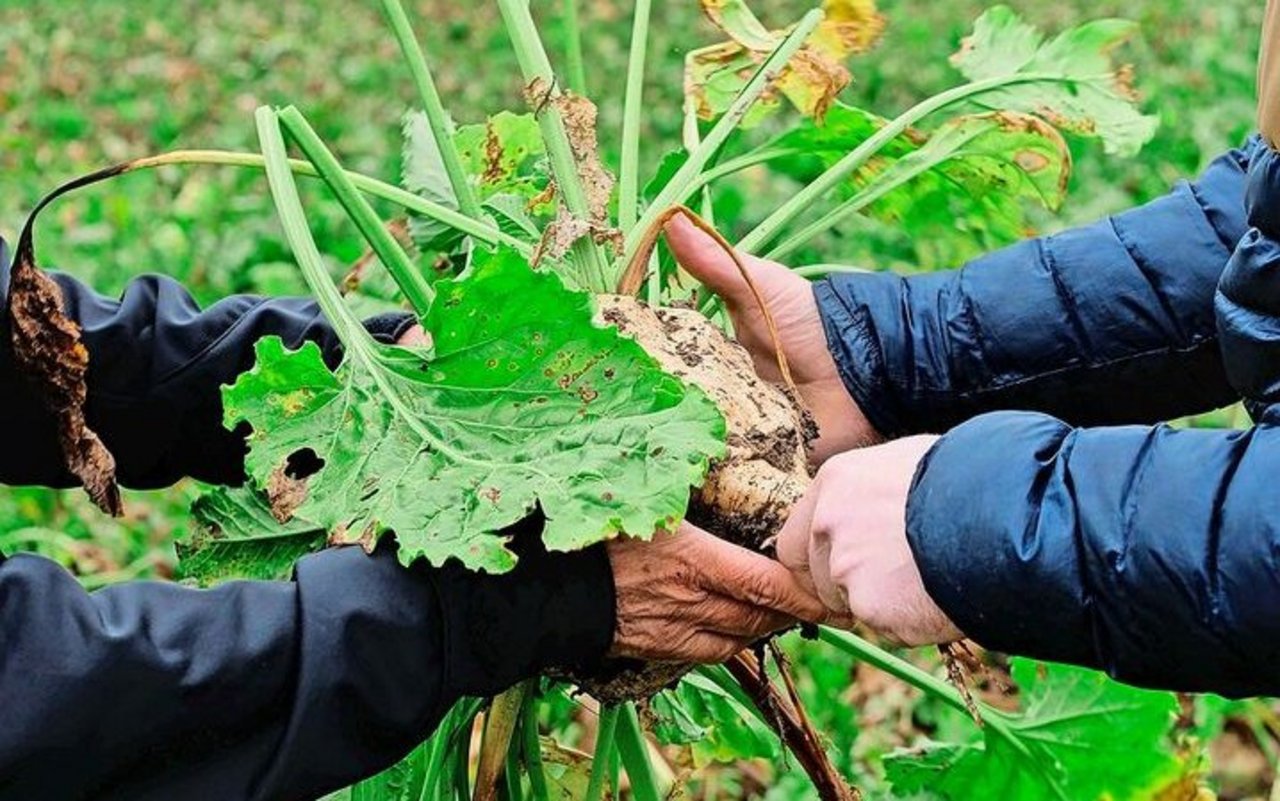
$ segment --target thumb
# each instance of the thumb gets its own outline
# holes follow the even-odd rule
[[[811,535],[812,519],[817,503],[817,489],[815,485],[809,489],[793,508],[776,539],[775,546],[778,560],[791,571],[805,588],[816,595],[809,559],[809,543]]]
[[[750,289],[732,258],[715,238],[699,228],[685,214],[677,214],[664,227],[665,239],[676,259],[687,272],[718,295],[733,304],[750,298]],[[750,261],[744,258],[744,263],[749,269],[753,266]]]

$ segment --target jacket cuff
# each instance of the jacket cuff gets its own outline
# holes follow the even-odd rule
[[[520,680],[554,668],[590,670],[600,662],[613,641],[615,621],[615,591],[610,564],[603,543],[572,553],[546,552],[538,541],[521,549],[517,566],[511,573],[496,575],[468,572],[454,562],[432,574],[444,612],[450,679],[464,695],[491,696]]]
[[[875,326],[876,309],[891,308],[900,292],[901,279],[890,274],[860,273],[854,278],[833,276],[814,283],[813,288],[828,347],[844,385],[874,430],[889,440],[905,434],[903,410],[893,395],[884,356]]]
[[[928,595],[964,634],[988,649],[1089,666],[1098,661],[1089,636],[1088,603],[1078,578],[1080,569],[1069,482],[1061,480],[1073,443],[1072,428],[1053,418],[1039,414],[1002,412],[976,417],[939,440],[922,461],[914,479],[906,510],[907,537]]]
[[[418,321],[417,316],[409,312],[387,312],[366,319],[363,323],[365,328],[374,339],[383,344],[396,344]]]

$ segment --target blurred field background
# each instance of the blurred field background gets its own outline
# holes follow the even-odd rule
[[[399,118],[414,97],[410,82],[375,2],[200,0],[0,0],[0,235],[13,242],[28,210],[55,184],[110,163],[178,148],[254,149],[253,108],[262,103],[297,103],[350,167],[395,181],[399,171]],[[1136,159],[1116,160],[1081,142],[1072,142],[1076,165],[1071,196],[1061,217],[1043,220],[1043,230],[1088,220],[1153,198],[1247,136],[1252,127],[1260,0],[1106,2],[1022,0],[1013,7],[1048,32],[1092,17],[1119,16],[1139,20],[1142,34],[1123,53],[1135,66],[1145,108],[1163,121],[1158,135]],[[235,292],[298,293],[304,288],[289,260],[260,174],[229,169],[176,168],[125,177],[62,202],[43,218],[40,235],[44,263],[78,275],[102,291],[115,294],[133,275],[156,270],[180,279],[204,302]],[[131,496],[125,520],[106,520],[75,493],[0,488],[0,550],[35,549],[61,560],[94,585],[138,575],[167,575],[193,487]],[[881,0],[890,24],[881,46],[851,63],[856,80],[844,99],[888,116],[956,82],[946,60],[986,3],[976,1]],[[481,4],[418,0],[415,7],[446,101],[460,122],[480,121],[490,112],[520,106],[518,73],[494,9]],[[643,156],[653,161],[679,142],[682,53],[720,39],[692,0],[666,1],[655,14]],[[620,99],[631,4],[612,0],[582,0],[588,84],[594,94]],[[1265,797],[1273,776],[1274,756],[1252,741],[1255,721],[1249,717],[1236,735],[1245,746],[1224,749],[1215,769],[1224,798]],[[336,205],[313,193],[308,199],[315,231],[338,276],[361,252]],[[867,266],[911,269],[920,249],[879,235],[847,238],[839,257]],[[854,743],[859,727],[904,725],[902,707],[868,690],[862,683],[860,720],[823,720],[834,739]],[[813,694],[848,685],[850,665],[837,661],[811,667]],[[784,25],[809,5],[793,0],[756,3],[767,22]],[[616,147],[620,107],[601,108],[601,136],[606,152]],[[771,187],[743,193],[741,222],[746,224]],[[535,11],[555,32],[560,3],[533,0]],[[892,747],[889,737],[856,742],[849,751]]]

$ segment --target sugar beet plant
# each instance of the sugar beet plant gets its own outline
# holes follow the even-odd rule
[[[258,342],[256,366],[223,391],[227,426],[249,424],[248,490],[213,492],[195,504],[196,532],[179,547],[181,574],[193,582],[286,577],[297,559],[319,548],[393,540],[401,558],[501,573],[516,563],[508,542],[516,526],[535,527],[547,549],[574,550],[619,535],[646,537],[688,518],[739,544],[762,550],[810,479],[804,449],[813,427],[781,362],[778,387],[758,379],[746,354],[722,334],[723,315],[655,244],[660,226],[674,214],[716,218],[723,193],[745,174],[795,189],[736,243],[738,250],[781,258],[823,254],[854,219],[876,220],[921,239],[949,237],[971,250],[1010,242],[1029,229],[1028,207],[1058,208],[1065,194],[1071,158],[1062,131],[1100,139],[1111,154],[1133,154],[1153,133],[1154,121],[1136,111],[1128,73],[1109,54],[1133,29],[1123,20],[1094,21],[1047,39],[1003,6],[984,13],[954,59],[958,84],[890,119],[840,102],[849,57],[872,47],[884,24],[871,0],[829,0],[783,31],[769,30],[741,0],[703,0],[704,11],[729,38],[687,54],[681,144],[649,171],[641,166],[642,91],[652,3],[636,0],[622,111],[620,160],[606,166],[597,142],[596,108],[582,90],[580,37],[573,0],[565,3],[569,83],[554,71],[526,0],[496,0],[524,77],[520,107],[459,128],[445,107],[400,0],[383,0],[386,15],[422,103],[404,118],[403,186],[346,171],[295,107],[257,111],[261,154],[189,150],[138,160],[71,183],[47,198],[112,175],[166,164],[208,163],[264,169],[289,244],[310,289],[344,345],[343,363],[331,371],[311,344],[293,352],[273,337]],[[760,654],[741,654],[725,666],[614,665],[600,675],[538,678],[493,699],[466,700],[449,712],[437,734],[385,774],[333,796],[344,799],[598,799],[624,791],[638,801],[680,796],[682,783],[653,758],[648,734],[705,762],[763,755],[804,769],[821,798],[856,798],[861,791],[917,798],[1097,799],[1192,798],[1198,764],[1190,747],[1172,748],[1173,697],[1127,689],[1089,671],[1013,661],[1021,711],[997,711],[914,664],[848,632],[821,630],[821,642],[908,683],[936,703],[936,737],[876,758],[851,777],[840,777],[780,658],[770,674]],[[86,356],[33,263],[33,215],[24,231],[14,272],[15,347],[30,370],[43,378],[61,412],[68,463],[104,508],[118,508],[112,462],[79,413]],[[395,288],[382,294],[413,309],[431,338],[427,347],[392,347],[373,341],[329,275],[300,201],[295,177],[319,178],[343,207]],[[576,685],[600,703],[590,754],[543,735],[566,731],[565,692]],[[375,214],[369,196],[403,207],[409,216],[405,238]],[[351,285],[376,295],[379,278],[362,273]],[[818,264],[796,269],[811,277],[839,268]],[[728,230],[746,229],[742,219],[721,220]]]

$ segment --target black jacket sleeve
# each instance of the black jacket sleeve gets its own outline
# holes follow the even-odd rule
[[[902,277],[886,273],[836,275],[814,286],[830,348],[848,389],[876,429],[888,437],[931,431],[939,433],[977,414],[1006,408],[1047,412],[1076,425],[1148,423],[1224,406],[1238,399],[1224,371],[1215,322],[1214,294],[1228,260],[1247,229],[1244,206],[1246,170],[1265,146],[1257,137],[1215,161],[1195,183],[1182,183],[1168,196],[1089,226],[1019,243],[949,272]]]
[[[134,582],[87,594],[61,567],[35,556],[0,557],[0,799],[310,799],[387,767],[425,737],[459,696],[492,694],[545,668],[593,662],[612,640],[614,596],[608,561],[601,547],[574,554],[526,553],[514,573],[493,577],[449,567],[404,569],[387,550],[370,557],[358,549],[329,550],[303,559],[292,582],[239,582],[205,592],[157,582]],[[222,430],[219,387],[251,364],[253,341],[271,332],[291,343],[316,340],[330,358],[337,358],[336,340],[311,303],[234,297],[201,312],[179,286],[164,278],[139,278],[118,302],[99,297],[69,278],[59,277],[71,315],[81,323],[91,356],[89,419],[115,453],[125,484],[142,487],[163,485],[185,475],[226,483],[241,479],[242,439]],[[0,481],[67,486],[51,424],[37,397],[12,367],[8,331],[0,331],[0,413],[10,438],[0,453]],[[389,337],[402,322],[392,319],[375,324]],[[1,251],[0,290],[8,283]]]
[[[492,577],[456,569],[404,569],[388,549],[370,557],[356,547],[323,552],[300,561],[294,582],[239,582],[205,592],[157,582],[135,582],[87,594],[64,569],[40,557],[17,554],[0,565],[0,799],[117,799],[124,801],[313,799],[391,765],[431,732],[447,709],[463,695],[487,696],[547,667],[590,662],[603,654],[612,636],[612,586],[603,549],[579,553],[527,555],[513,574]]]
[[[219,388],[253,365],[253,343],[266,334],[279,335],[290,348],[311,340],[319,344],[332,367],[340,358],[340,343],[314,303],[303,299],[270,299],[245,295],[230,297],[202,311],[180,284],[164,276],[148,275],[132,281],[118,300],[101,296],[67,275],[54,273],[68,315],[81,326],[83,341],[90,354],[86,418],[116,458],[120,481],[126,486],[143,489],[167,486],[186,476],[216,484],[239,483],[243,480],[244,435],[223,429]],[[5,420],[8,446],[0,456],[0,483],[72,486],[76,482],[63,468],[53,423],[34,387],[15,373],[6,319],[0,323],[0,420]],[[373,334],[392,337],[407,318],[391,315],[370,321]],[[0,297],[7,297],[9,270],[5,244],[0,240]]]

